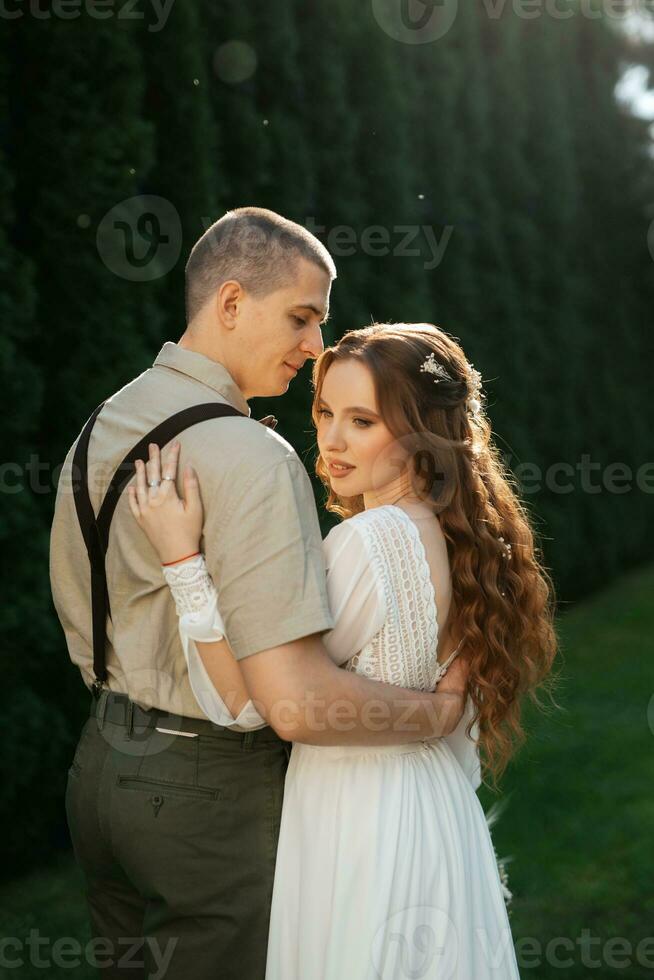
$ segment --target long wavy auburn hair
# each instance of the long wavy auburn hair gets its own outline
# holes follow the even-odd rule
[[[460,345],[449,334],[432,324],[377,323],[346,333],[336,344],[325,349],[314,363],[312,375],[314,394],[312,417],[316,428],[319,420],[318,407],[325,376],[332,363],[351,358],[366,366],[373,376],[379,414],[408,456],[410,481],[415,493],[432,504],[446,538],[452,581],[452,600],[449,621],[452,637],[464,640],[459,656],[465,656],[469,663],[468,690],[475,712],[466,729],[468,736],[476,720],[480,724],[478,741],[483,778],[492,775],[494,790],[516,748],[527,739],[521,723],[521,701],[527,693],[539,709],[546,710],[536,693],[539,686],[552,696],[555,679],[551,672],[558,645],[554,624],[555,598],[553,581],[541,562],[528,514],[519,499],[513,475],[507,469],[491,439],[491,429],[472,370]],[[346,519],[365,509],[362,495],[345,499],[333,491],[325,463],[318,453],[315,472],[328,490],[327,509]],[[421,365],[431,353],[451,377],[434,384],[434,374],[421,371]],[[469,410],[468,399],[475,396],[480,400],[475,413]]]

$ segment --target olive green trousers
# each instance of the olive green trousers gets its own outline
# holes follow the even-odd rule
[[[103,978],[128,977],[138,980],[264,980],[270,909],[285,776],[291,747],[268,726],[254,732],[238,733],[206,721],[140,708],[124,696],[105,691],[91,703],[91,713],[83,728],[68,775],[65,805],[76,860],[84,875],[92,938],[85,950]]]

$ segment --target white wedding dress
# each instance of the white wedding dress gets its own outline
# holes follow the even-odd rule
[[[470,698],[460,723],[451,735],[429,741],[390,746],[313,746],[294,742],[286,777],[271,910],[266,980],[404,980],[409,977],[433,980],[520,980],[510,926],[488,823],[476,791],[481,782],[475,725],[469,738],[464,731],[473,714]],[[331,657],[345,668],[375,679],[413,689],[433,690],[458,650],[442,665],[437,660],[438,616],[430,568],[416,522],[397,505],[385,505],[358,514],[331,530],[324,541],[329,599],[336,627],[322,636]],[[180,606],[180,630],[193,690],[203,711],[214,721],[245,729],[266,724],[250,701],[235,720],[211,684],[194,642],[216,638],[224,631],[213,593],[213,602],[200,590],[190,613]]]

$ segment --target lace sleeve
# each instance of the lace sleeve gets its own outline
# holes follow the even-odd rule
[[[247,701],[236,718],[231,713],[210,678],[197,648],[196,642],[217,642],[226,638],[225,626],[219,611],[217,593],[203,554],[185,562],[162,568],[165,579],[172,593],[179,619],[179,633],[187,665],[190,684],[199,706],[209,719],[224,727],[237,726],[242,729],[250,729],[265,726],[266,722],[255,708],[251,700]]]

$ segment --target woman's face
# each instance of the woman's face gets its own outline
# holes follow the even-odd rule
[[[317,402],[317,441],[320,454],[327,467],[332,490],[341,497],[352,497],[371,492],[379,493],[387,485],[397,480],[406,468],[406,455],[380,416],[371,371],[359,361],[348,359],[331,363],[325,374],[320,398]],[[347,469],[337,468],[336,463],[349,464]]]

